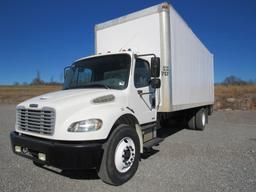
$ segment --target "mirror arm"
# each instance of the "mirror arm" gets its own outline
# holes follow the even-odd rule
[[[139,93],[140,97],[141,96],[149,94],[152,94],[156,92],[154,91],[152,92]]]

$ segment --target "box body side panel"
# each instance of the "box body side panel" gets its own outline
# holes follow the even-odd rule
[[[170,83],[172,92],[171,103],[172,105],[170,111],[180,110],[203,105],[213,104],[214,100],[213,58],[213,56],[208,50],[201,42],[183,20],[176,12],[174,9],[170,8],[170,18],[171,52],[171,83]]]

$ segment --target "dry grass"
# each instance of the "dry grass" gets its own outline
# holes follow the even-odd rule
[[[21,102],[29,98],[30,98],[50,92],[54,91],[59,90],[63,87],[62,86],[56,85],[43,85],[39,86],[0,86],[0,103],[5,104],[16,104]]]
[[[214,107],[216,110],[223,109],[230,109],[235,110],[233,109],[246,110],[256,110],[256,85],[241,85],[243,86],[233,85],[228,86],[220,85],[216,85],[215,88],[215,103]],[[51,85],[43,86],[0,86],[0,104],[16,104],[25,100],[45,93],[54,91],[62,89],[62,87],[58,85],[50,86]]]
[[[219,85],[215,86],[215,109],[229,109],[236,110],[234,109],[243,110],[256,110],[256,85],[231,85],[227,86],[223,85]]]

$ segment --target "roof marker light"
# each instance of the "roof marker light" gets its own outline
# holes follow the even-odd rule
[[[168,10],[169,8],[169,4],[165,3],[163,4],[162,5],[162,9],[164,9]]]

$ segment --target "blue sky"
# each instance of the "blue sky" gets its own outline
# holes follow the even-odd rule
[[[94,53],[94,25],[162,2],[158,0],[134,0],[120,1],[110,0],[106,1],[88,0],[0,0],[0,84],[12,84],[15,82],[30,82],[35,76],[37,69],[41,74],[41,78],[48,82],[52,78],[57,81],[61,80],[61,76],[64,67],[71,64],[74,60]],[[185,20],[195,33],[215,56],[215,82],[221,82],[226,76],[235,75],[246,80],[256,79],[256,0],[168,0]]]

